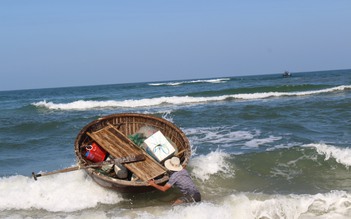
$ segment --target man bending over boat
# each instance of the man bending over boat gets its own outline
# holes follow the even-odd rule
[[[200,202],[201,200],[201,195],[195,185],[186,169],[184,168],[180,165],[180,161],[178,157],[172,157],[172,158],[165,161],[165,166],[170,172],[170,178],[169,180],[164,186],[158,185],[153,181],[155,180],[150,180],[148,181],[149,185],[154,187],[159,190],[164,192],[171,188],[171,187],[176,186],[183,194],[183,196],[177,199],[174,203],[174,205],[185,203],[196,202]]]

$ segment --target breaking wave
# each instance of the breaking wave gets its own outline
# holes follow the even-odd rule
[[[49,177],[44,177],[37,181],[21,175],[0,178],[0,211],[15,209],[32,209],[30,208],[42,209],[53,212],[63,211],[68,212],[76,211],[97,206],[99,203],[112,204],[119,203],[122,199],[119,194],[110,191],[99,186],[90,178],[86,178],[83,171],[76,171],[74,172],[54,175]]]
[[[321,143],[322,144],[310,144],[305,146],[315,148],[318,153],[325,156],[325,160],[328,160],[332,158],[336,160],[336,162],[337,162],[347,167],[350,167],[351,165],[351,148],[340,148],[333,146]]]
[[[351,85],[348,86],[344,85],[325,89],[311,91],[291,92],[267,92],[257,93],[237,94],[208,97],[177,96],[148,98],[140,99],[135,99],[117,101],[117,100],[98,101],[88,100],[79,100],[68,103],[56,103],[49,101],[44,100],[39,102],[33,103],[31,104],[37,107],[41,107],[53,110],[85,110],[103,108],[134,108],[151,107],[164,105],[166,104],[171,105],[175,105],[198,104],[209,102],[216,102],[230,100],[235,99],[242,100],[246,100],[263,99],[275,97],[286,97],[299,96],[316,95],[324,93],[329,93],[341,91],[351,89]]]
[[[314,194],[269,194],[253,192],[241,192],[233,190],[229,193],[214,199],[213,196],[220,196],[214,191],[207,192],[203,187],[203,199],[201,203],[171,207],[167,204],[161,205],[151,204],[134,208],[132,211],[119,205],[124,202],[133,202],[118,193],[100,187],[81,171],[72,172],[43,177],[36,181],[24,176],[0,177],[0,210],[8,214],[14,215],[18,218],[25,218],[36,208],[35,214],[44,216],[49,213],[60,218],[82,218],[87,217],[110,218],[196,218],[246,218],[250,219],[260,218],[349,218],[351,214],[351,196],[349,192],[337,190]],[[193,158],[189,165],[190,173],[204,184],[212,183],[207,181],[211,176],[222,173],[227,177],[234,176],[234,171],[230,166],[230,155],[218,150],[205,155],[201,155]],[[339,152],[339,149],[332,146],[308,145],[306,146],[320,148],[323,154],[328,154],[327,151]],[[350,155],[350,150],[345,150],[346,154]],[[337,155],[330,155],[337,158]]]
[[[223,173],[227,175],[227,177],[229,176],[233,176],[234,174],[234,170],[230,168],[229,162],[228,164],[225,159],[229,157],[230,157],[230,155],[221,151],[217,150],[206,155],[201,155],[193,158],[190,163],[190,166],[193,166],[192,174],[197,178],[202,180],[203,181],[208,180],[212,174]]]

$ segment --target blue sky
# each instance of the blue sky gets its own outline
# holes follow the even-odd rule
[[[260,0],[224,1],[185,0],[161,1],[157,0],[139,1],[119,1],[63,0],[55,1],[33,0],[1,0],[0,5],[0,90],[8,90],[124,83],[223,77],[280,73],[286,70],[293,72],[302,72],[351,68],[351,1],[347,0],[328,1],[324,0]]]

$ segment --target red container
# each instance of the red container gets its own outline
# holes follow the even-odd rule
[[[107,154],[105,150],[100,147],[97,143],[93,142],[92,144],[86,147],[86,153],[85,155],[87,159],[92,161],[95,162],[101,162],[105,160]]]

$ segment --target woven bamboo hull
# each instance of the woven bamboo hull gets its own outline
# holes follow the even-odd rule
[[[111,124],[126,136],[133,134],[145,125],[158,129],[176,145],[179,157],[183,166],[188,164],[191,153],[191,148],[188,140],[184,133],[176,126],[172,123],[164,119],[146,114],[127,113],[123,114],[114,114],[103,117],[88,124],[80,131],[75,141],[75,152],[79,165],[88,165],[93,163],[86,159],[82,151],[83,146],[89,144],[92,140],[90,136],[86,133],[97,131]],[[85,170],[92,178],[95,182],[104,187],[122,192],[134,193],[147,192],[155,189],[147,184],[145,181],[134,181],[119,179],[105,175],[93,168],[89,168]],[[156,184],[165,184],[169,178],[167,174],[164,174],[156,179]]]

